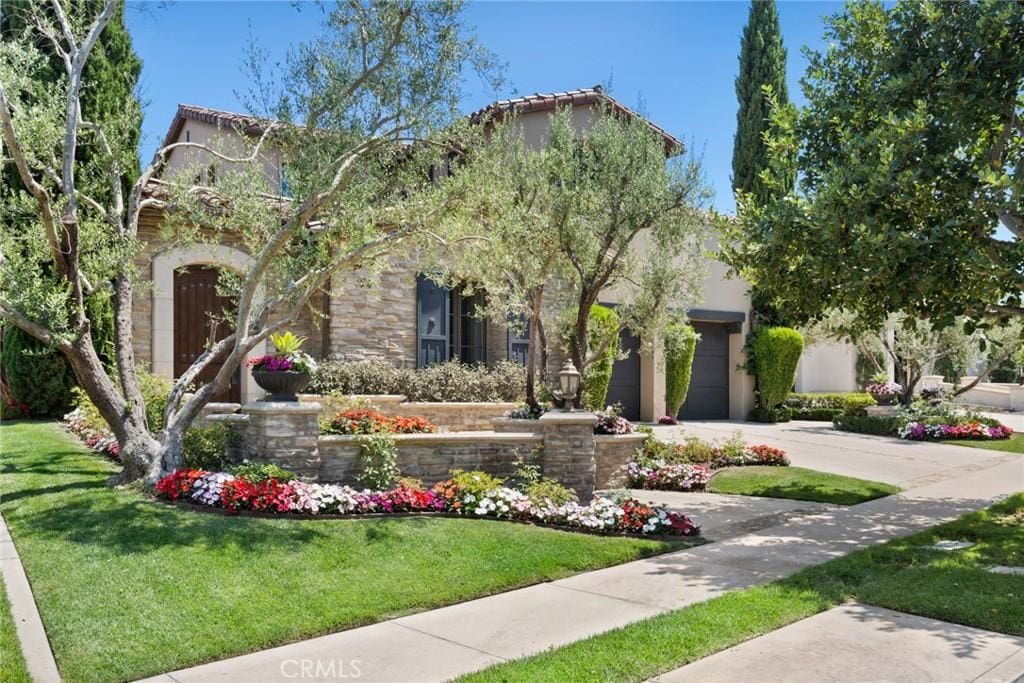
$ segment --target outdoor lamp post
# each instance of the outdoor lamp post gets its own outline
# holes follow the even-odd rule
[[[559,397],[563,403],[563,410],[569,411],[573,410],[574,404],[579,391],[581,380],[581,375],[574,365],[571,360],[567,360],[559,372],[559,378],[560,388]]]

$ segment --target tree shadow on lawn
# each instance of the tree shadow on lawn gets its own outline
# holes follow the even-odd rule
[[[819,485],[811,485],[799,483],[787,483],[761,486],[757,486],[749,495],[783,499],[788,499],[851,506],[890,495],[894,492],[883,488],[865,485],[861,492],[849,492],[841,489]]]
[[[340,536],[367,544],[398,543],[431,521],[425,518],[375,519],[340,519],[306,520],[282,517],[277,519],[220,514],[178,508],[131,493],[107,490],[106,494],[79,496],[56,505],[40,509],[30,508],[17,516],[17,525],[22,532],[43,539],[64,541],[82,545],[96,545],[122,554],[145,553],[165,547],[229,548],[248,553],[264,548],[300,552],[309,544],[327,543]]]

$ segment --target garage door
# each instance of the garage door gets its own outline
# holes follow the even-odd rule
[[[623,331],[620,335],[620,350],[629,352],[627,357],[615,362],[606,401],[610,405],[617,403],[621,404],[623,408],[623,416],[630,420],[640,420],[640,339],[627,331]]]
[[[718,419],[729,419],[729,393],[728,388],[729,376],[728,343],[729,336],[726,323],[692,322],[693,327],[701,336],[695,350],[690,386],[686,401],[678,414],[678,418],[683,420]]]

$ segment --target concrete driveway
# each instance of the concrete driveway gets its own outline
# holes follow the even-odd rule
[[[654,432],[661,439],[681,442],[686,436],[694,435],[707,440],[724,440],[737,431],[741,431],[747,443],[762,443],[784,449],[795,466],[894,484],[906,489],[926,484],[931,480],[956,472],[988,467],[1009,456],[1003,452],[934,443],[903,441],[895,438],[863,435],[834,430],[829,422],[795,421],[776,425],[730,421],[689,421],[678,426],[654,426]],[[1024,486],[1024,455],[1020,457],[1020,480]]]

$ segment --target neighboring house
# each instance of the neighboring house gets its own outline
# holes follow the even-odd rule
[[[418,274],[416,264],[408,258],[394,258],[373,288],[362,285],[358,273],[342,272],[334,276],[329,293],[318,304],[324,321],[315,324],[308,312],[296,325],[298,333],[308,337],[307,347],[316,358],[381,359],[403,366],[421,366],[450,359],[483,364],[505,359],[524,362],[527,342],[503,325],[473,316],[479,298],[444,289]],[[217,271],[207,265],[244,268],[251,256],[229,244],[188,248],[166,247],[159,235],[161,213],[150,209],[140,221],[140,238],[147,244],[137,263],[143,278],[152,280],[152,291],[137,294],[134,316],[136,356],[159,374],[173,377],[184,370],[217,332],[209,329],[209,313],[223,307],[215,292]],[[691,419],[743,419],[753,403],[753,381],[742,369],[742,348],[748,329],[748,286],[739,279],[727,279],[724,265],[712,261],[704,287],[704,302],[689,314],[700,335],[689,396],[680,416]],[[640,341],[625,332],[621,342],[630,355],[615,364],[608,401],[621,403],[630,419],[653,420],[664,413],[665,379],[659,352],[639,354]],[[595,87],[561,93],[533,95],[497,102],[471,115],[476,122],[486,113],[516,110],[529,144],[544,145],[550,116],[558,108],[570,106],[581,133],[593,122],[597,105],[608,104],[627,116],[640,116]],[[260,133],[259,122],[248,116],[181,104],[164,142],[225,140]],[[170,153],[165,173],[194,168],[201,184],[214,182],[218,164],[196,156],[196,150],[178,150]],[[287,175],[271,149],[264,155],[268,194],[287,194]],[[256,400],[259,391],[245,370],[222,399],[238,401]],[[565,354],[553,348],[547,369],[556,372]],[[673,136],[651,124],[665,138],[667,148],[680,143]],[[610,291],[601,303],[617,304],[617,295]],[[707,235],[709,248],[716,246],[716,235]]]

